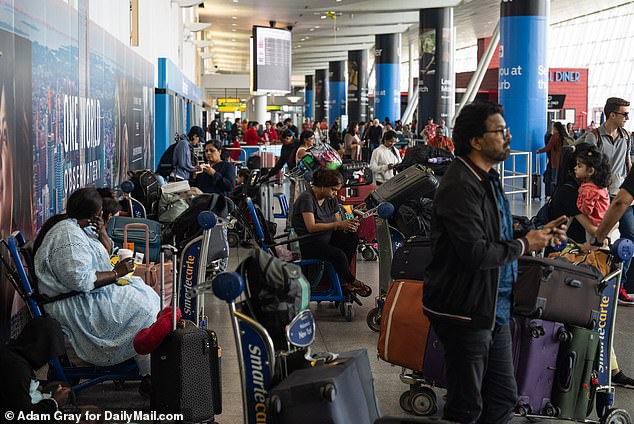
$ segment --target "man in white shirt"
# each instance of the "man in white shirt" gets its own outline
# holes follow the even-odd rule
[[[401,162],[400,154],[394,145],[397,140],[395,132],[391,130],[384,133],[383,138],[383,144],[377,147],[372,153],[370,163],[370,167],[374,174],[375,184],[380,185],[394,176],[394,166]]]

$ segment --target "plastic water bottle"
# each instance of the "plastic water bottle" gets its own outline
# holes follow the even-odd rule
[[[289,236],[290,248],[292,255],[292,257],[294,261],[302,259],[301,258],[301,252],[297,234],[296,233],[294,229],[295,228],[291,228],[289,232]]]
[[[426,161],[429,163],[437,164],[441,164],[441,163],[445,162],[446,158],[440,157],[436,157],[434,158],[430,158]]]

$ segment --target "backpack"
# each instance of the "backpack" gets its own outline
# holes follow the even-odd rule
[[[398,207],[394,220],[397,228],[402,232],[405,237],[420,236],[431,237],[431,227],[432,199],[420,198],[407,201]]]
[[[398,173],[412,165],[419,164],[423,165],[432,169],[436,175],[443,175],[446,170],[453,159],[453,155],[448,151],[429,145],[418,145],[408,149],[401,163],[395,166],[395,168]],[[431,163],[428,161],[432,158],[441,158],[440,163]]]
[[[147,170],[133,171],[129,171],[128,176],[130,180],[134,185],[134,189],[132,192],[132,196],[143,204],[146,210],[148,217],[157,215],[161,192],[160,185],[156,176],[152,171],[145,169]]]
[[[156,173],[160,175],[164,178],[167,179],[171,174],[174,169],[173,160],[173,154],[177,143],[173,143],[166,150],[161,157],[157,166]]]
[[[248,257],[237,267],[246,284],[247,307],[253,318],[263,325],[271,337],[276,350],[287,347],[285,328],[298,313],[308,308],[308,304],[310,296],[310,286],[298,265],[284,261],[269,254],[260,249],[252,249]]]

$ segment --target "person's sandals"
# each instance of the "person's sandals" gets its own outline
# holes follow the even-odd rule
[[[372,293],[372,288],[358,280],[356,280],[351,284],[345,283],[341,285],[343,289],[356,294],[362,297],[369,297]]]

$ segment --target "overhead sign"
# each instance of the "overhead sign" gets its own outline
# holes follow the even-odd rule
[[[566,95],[558,94],[549,95],[551,94],[548,95],[548,109],[561,109],[563,108]]]
[[[234,112],[240,109],[244,110],[246,107],[245,103],[238,98],[218,98],[216,101],[219,112]]]

